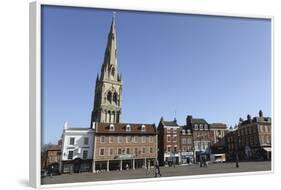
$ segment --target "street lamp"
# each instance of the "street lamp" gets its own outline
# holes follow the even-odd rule
[[[201,155],[202,149],[202,144],[201,143],[203,135],[202,134],[198,134],[197,138],[199,138],[199,148],[200,146],[199,153],[200,167],[202,167],[202,159]]]
[[[238,148],[238,144],[239,146],[238,139],[239,141],[238,134],[238,128],[235,135],[236,142],[235,143],[235,156],[236,168],[239,168],[239,163]]]

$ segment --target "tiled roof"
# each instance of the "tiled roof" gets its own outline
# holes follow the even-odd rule
[[[227,129],[226,124],[220,123],[212,123],[211,125],[210,123],[210,128],[213,129],[226,129],[226,127]]]
[[[166,126],[178,126],[177,121],[173,120],[175,121],[162,121],[163,125]]]
[[[48,148],[48,151],[61,150],[61,145],[52,145],[52,146]]]
[[[192,118],[192,123],[195,124],[208,124],[206,120],[201,118]]]
[[[96,134],[102,133],[102,134],[106,133],[113,134],[154,134],[156,135],[157,133],[156,128],[154,124],[148,124],[130,123],[113,123],[115,124],[107,123],[96,123]],[[114,126],[114,130],[110,131],[110,125],[112,125]],[[130,126],[130,131],[127,131],[127,126]],[[145,126],[145,130],[143,132],[142,130],[142,126]]]

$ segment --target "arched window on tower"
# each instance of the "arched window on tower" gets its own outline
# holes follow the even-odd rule
[[[116,115],[117,119],[116,117],[116,123],[119,123],[120,119],[120,112],[117,112],[117,117]]]
[[[110,90],[107,94],[107,100],[111,105],[112,99],[112,92]]]
[[[117,92],[114,92],[113,97],[113,101],[117,106],[117,96],[118,98]]]
[[[110,124],[111,120],[111,113],[112,112],[108,111],[108,121]]]
[[[110,121],[115,122],[116,122],[115,113],[115,111],[112,111],[112,120]]]
[[[108,113],[106,109],[105,111],[105,122],[107,122],[107,113]]]

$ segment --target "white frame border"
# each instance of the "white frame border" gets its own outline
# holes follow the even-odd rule
[[[274,22],[274,16],[270,15],[239,14],[235,13],[199,11],[195,11],[184,9],[159,9],[136,6],[121,6],[117,4],[113,5],[108,5],[100,4],[97,2],[87,2],[76,0],[74,1],[39,0],[30,3],[29,18],[29,46],[30,50],[29,57],[30,64],[29,71],[29,86],[30,84],[29,93],[29,143],[29,185],[38,189],[44,188],[67,187],[81,186],[98,185],[104,185],[121,184],[143,182],[156,182],[176,180],[192,179],[205,178],[242,176],[249,175],[274,174],[275,152],[274,154],[275,136],[274,130],[275,122],[274,105],[273,103],[275,99],[274,94],[274,87],[275,83],[274,78],[275,74],[274,65]],[[159,178],[118,180],[110,181],[86,182],[69,183],[61,184],[41,185],[41,155],[40,157],[41,150],[41,6],[45,5],[86,8],[109,9],[117,9],[123,11],[137,11],[161,13],[169,13],[190,14],[210,16],[217,16],[264,19],[271,19],[271,103],[272,125],[271,138],[272,144],[272,152],[271,171],[261,171],[237,173],[214,174],[187,176],[167,177]]]

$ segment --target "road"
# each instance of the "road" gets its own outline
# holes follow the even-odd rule
[[[193,175],[212,174],[232,173],[243,172],[266,171],[271,171],[271,161],[265,162],[239,162],[239,168],[235,168],[235,163],[225,163],[211,164],[206,168],[201,168],[197,165],[182,166],[170,167],[160,167],[162,177],[179,176],[188,176]],[[64,183],[83,182],[106,181],[110,180],[133,179],[150,178],[154,178],[154,173],[152,172],[146,176],[146,169],[135,169],[137,170],[119,171],[114,171],[98,173],[90,173],[68,174],[64,174],[56,176],[42,178],[42,184],[55,184]]]

